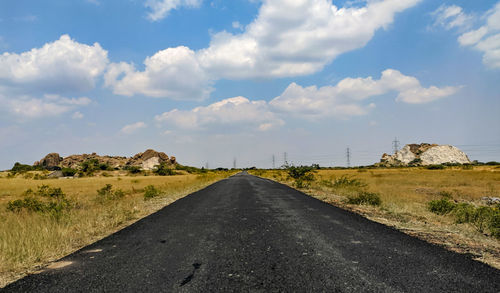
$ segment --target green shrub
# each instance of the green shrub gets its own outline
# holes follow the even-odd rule
[[[445,166],[443,165],[429,165],[425,167],[426,169],[431,170],[441,170],[445,169]]]
[[[436,214],[441,215],[447,214],[449,213],[455,208],[456,204],[452,202],[445,198],[443,198],[439,200],[433,200],[429,202],[428,203],[428,209],[432,212]]]
[[[93,175],[95,171],[99,170],[99,161],[96,159],[88,159],[80,164],[81,168],[81,169],[79,174],[82,176],[91,176]]]
[[[459,224],[464,223],[469,223],[473,221],[474,220],[475,208],[473,205],[466,203],[459,203],[454,207],[453,212],[453,213],[455,217],[455,222]]]
[[[35,168],[33,166],[19,163],[20,162],[16,162],[10,171],[16,173],[24,173],[26,172],[35,170]]]
[[[177,173],[165,163],[161,163],[161,164],[154,167],[153,173],[154,173],[161,176],[169,176],[176,175]]]
[[[498,239],[500,239],[500,208],[498,207],[496,207],[491,217],[488,227],[490,231],[491,235]]]
[[[68,168],[62,168],[62,173],[64,177],[73,177],[77,172],[77,170],[76,169]]]
[[[315,169],[311,166],[289,166],[287,170],[288,175],[294,179],[299,179],[305,181],[310,181],[314,180],[314,176],[312,172]]]
[[[112,184],[107,184],[102,188],[98,190],[97,189],[98,199],[101,200],[114,200],[122,198],[125,196],[125,193],[120,189],[113,190],[113,188]]]
[[[131,174],[137,174],[142,172],[142,171],[141,167],[137,166],[126,166],[125,169],[126,170]]]
[[[347,203],[352,204],[361,205],[361,204],[377,206],[381,205],[381,200],[380,196],[376,193],[366,192],[360,192],[359,194],[353,197],[348,197],[347,202]]]
[[[115,169],[113,168],[109,165],[105,163],[99,163],[97,167],[98,167],[98,169],[105,171],[112,171]]]
[[[12,212],[20,212],[23,210],[30,212],[36,212],[52,216],[57,219],[63,216],[64,212],[72,208],[70,201],[66,199],[65,195],[60,188],[53,188],[47,185],[38,186],[37,192],[29,189],[24,192],[25,199],[12,200],[8,202],[7,209]]]
[[[153,185],[149,185],[144,188],[144,198],[145,200],[153,198],[158,196],[161,195],[161,191],[158,189]]]
[[[490,222],[492,218],[494,215],[494,211],[491,207],[482,206],[477,208],[476,207],[471,223],[480,233],[484,232],[485,228],[489,227],[490,226]]]

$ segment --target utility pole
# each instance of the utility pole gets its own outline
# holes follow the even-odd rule
[[[397,138],[398,137],[396,137],[393,142],[393,146],[394,154],[395,154],[399,151],[400,143]]]
[[[272,158],[272,168],[275,169],[275,156],[273,153]]]
[[[347,167],[350,168],[350,166],[351,152],[349,147],[347,147],[346,153],[347,163]]]
[[[233,163],[233,169],[236,169],[236,158],[234,158]]]

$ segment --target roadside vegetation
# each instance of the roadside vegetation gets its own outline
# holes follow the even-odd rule
[[[252,174],[271,179],[289,185],[323,201],[363,215],[370,219],[396,228],[406,233],[458,252],[469,254],[475,258],[500,269],[500,205],[491,200],[500,197],[500,167],[494,161],[482,165],[409,167],[405,168],[346,168],[322,169],[315,166],[297,166],[274,170],[248,170]]]
[[[81,178],[59,179],[47,179],[48,172],[20,166],[15,172],[0,172],[0,288],[27,273],[36,271],[48,263],[56,260],[84,246],[94,242],[154,212],[180,198],[232,174],[237,171],[211,171],[187,167],[181,167],[172,174],[159,167],[154,172],[136,171],[135,169],[114,171],[107,166],[101,166],[90,160],[81,170],[62,170],[68,177],[81,172]],[[35,176],[43,179],[35,180]]]

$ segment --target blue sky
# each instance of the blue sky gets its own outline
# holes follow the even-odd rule
[[[255,166],[270,168],[274,154],[277,166],[283,163],[283,153],[287,152],[289,161],[296,164],[346,165],[345,150],[350,147],[354,165],[376,163],[384,152],[391,152],[391,144],[396,136],[402,144],[424,142],[456,145],[473,158],[481,161],[500,160],[500,1],[373,0],[367,1],[289,0],[129,0],[19,1],[0,1],[0,169],[10,168],[16,161],[31,163],[50,152],[58,152],[63,156],[78,153],[92,153],[130,156],[150,147],[176,156],[182,164],[232,167],[234,157],[239,167]]]

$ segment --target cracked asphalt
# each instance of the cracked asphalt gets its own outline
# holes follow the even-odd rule
[[[470,258],[427,243],[380,224],[372,222],[355,214],[324,203],[284,185],[244,173],[240,173],[186,197],[120,231],[62,259],[59,268],[47,268],[42,273],[30,275],[4,288],[6,292],[256,292],[500,292],[500,271]]]

